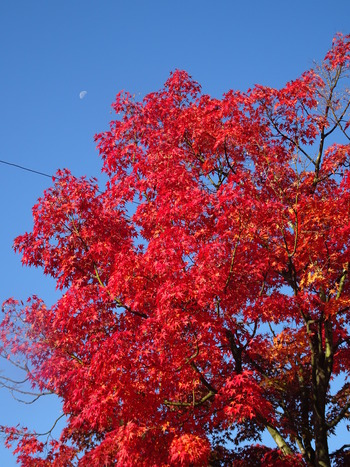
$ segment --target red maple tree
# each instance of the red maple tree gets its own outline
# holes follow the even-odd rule
[[[22,254],[23,264],[40,267],[55,280],[63,295],[50,309],[35,296],[24,306],[12,300],[5,303],[1,328],[2,354],[24,359],[28,378],[34,389],[55,394],[61,399],[66,420],[60,439],[47,445],[27,429],[4,427],[8,446],[14,443],[21,466],[224,466],[330,466],[333,461],[343,466],[347,455],[347,445],[330,454],[327,440],[350,415],[349,350],[350,291],[349,280],[350,242],[350,194],[349,93],[346,87],[350,63],[350,36],[338,35],[322,64],[279,90],[262,86],[243,92],[228,91],[220,100],[201,94],[200,86],[183,71],[173,72],[162,90],[148,95],[138,103],[127,93],[118,94],[113,106],[117,116],[107,132],[95,136],[109,182],[101,193],[95,181],[73,177],[68,170],[58,172],[52,185],[33,208],[34,230],[15,239],[15,249]],[[274,450],[259,444],[266,429],[277,444]]]

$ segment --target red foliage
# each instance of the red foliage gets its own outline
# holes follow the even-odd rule
[[[332,376],[349,373],[350,288],[349,284],[350,232],[350,146],[347,132],[349,101],[340,79],[349,65],[350,37],[338,35],[320,70],[309,71],[280,90],[259,86],[245,93],[229,91],[221,100],[202,95],[200,87],[184,71],[174,71],[162,89],[137,102],[127,93],[119,93],[113,106],[117,116],[108,131],[95,137],[109,181],[101,193],[94,180],[77,179],[67,170],[59,171],[52,185],[33,208],[34,230],[15,239],[15,249],[22,254],[23,264],[40,267],[54,279],[63,296],[50,308],[34,296],[24,307],[10,299],[4,306],[5,313],[0,330],[3,353],[21,356],[28,362],[28,377],[33,387],[54,392],[62,401],[67,423],[60,440],[46,447],[27,431],[5,429],[9,443],[17,442],[16,451],[22,466],[56,465],[191,466],[213,464],[288,466],[323,461],[320,445],[325,446],[325,438],[349,412],[349,391],[346,385],[336,395],[331,395],[329,383]],[[218,434],[236,436],[236,442],[256,440],[267,427],[281,450],[277,451],[253,444],[228,461],[213,440]],[[338,131],[339,143],[333,143]]]

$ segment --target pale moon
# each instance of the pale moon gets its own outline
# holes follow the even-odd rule
[[[87,91],[81,91],[79,94],[80,99],[82,99],[87,95]]]

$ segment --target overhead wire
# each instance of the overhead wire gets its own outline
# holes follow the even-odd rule
[[[0,159],[0,163],[11,166],[33,173],[50,178],[51,179],[56,179],[56,177],[52,175],[26,167],[22,166],[18,164],[13,163],[6,161]],[[103,194],[103,192],[98,189],[97,190],[98,193]],[[131,217],[125,213],[125,215],[129,218]],[[136,202],[134,202],[137,204],[140,204]]]
[[[20,165],[15,163],[13,163],[3,160],[0,159],[0,163],[11,166],[33,173],[43,176],[47,177],[54,180],[56,177],[52,175],[26,167]],[[132,217],[125,212],[125,216],[129,219]],[[98,189],[97,188],[97,192],[101,194],[103,194],[103,192]],[[141,203],[133,202],[136,204],[140,204]]]
[[[13,163],[6,161],[0,159],[0,163],[11,166],[33,173],[50,178],[50,179],[55,180],[56,178],[55,176],[39,171]],[[97,188],[97,192],[101,194],[104,193],[98,189]]]
[[[0,159],[0,163],[15,167],[29,172],[36,173],[36,174],[50,178],[54,178],[53,176],[46,173],[42,172],[26,167],[22,166],[18,164],[13,163],[6,161]]]

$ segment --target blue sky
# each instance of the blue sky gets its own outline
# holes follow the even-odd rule
[[[93,140],[94,133],[106,130],[111,117],[110,106],[118,90],[125,89],[141,97],[147,93],[160,88],[172,69],[185,69],[202,85],[204,92],[218,97],[229,89],[246,89],[258,83],[278,88],[312,66],[313,60],[320,61],[327,51],[336,32],[348,33],[350,28],[350,0],[258,1],[210,0],[123,0],[60,0],[3,0],[0,4],[1,75],[0,98],[1,123],[0,128],[1,148],[0,159],[53,175],[58,168],[68,167],[76,175],[100,176],[101,165]],[[57,296],[52,282],[38,271],[21,267],[19,257],[13,253],[11,247],[14,237],[31,229],[31,206],[51,183],[50,179],[0,163],[0,209],[2,221],[0,232],[0,302],[11,296],[21,299],[35,293],[51,304]],[[0,390],[0,424],[24,422],[38,430],[47,430],[60,407],[51,399],[33,408],[14,403],[5,391]],[[0,445],[1,464],[10,467],[17,464]],[[86,96],[80,100],[79,93],[87,90]]]

